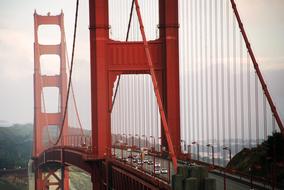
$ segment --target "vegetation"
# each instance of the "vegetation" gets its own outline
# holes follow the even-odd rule
[[[31,124],[28,124],[24,125],[14,125],[10,127],[0,127],[0,169],[12,169],[19,168],[19,167],[23,168],[27,167],[28,160],[30,159],[32,150],[32,139],[33,129]]]
[[[92,187],[91,176],[85,172],[77,168],[73,167],[69,167],[70,174],[69,172],[70,178],[70,189],[83,190],[92,190]]]
[[[250,148],[252,149],[245,148],[240,152],[234,156],[227,166],[229,168],[235,169],[244,173],[251,174],[254,176],[264,177],[271,180],[274,175],[277,183],[279,186],[284,187],[284,138],[281,133],[274,132],[272,136],[269,136],[267,140],[255,148]]]
[[[19,187],[14,185],[14,184],[9,183],[8,181],[2,180],[0,178],[0,189],[3,190],[1,189],[6,190],[24,190],[24,188]]]
[[[4,169],[15,169],[20,167],[23,168],[27,168],[28,162],[31,157],[32,152],[33,134],[33,125],[29,124],[21,125],[17,124],[10,127],[0,127],[0,170]],[[92,189],[91,183],[90,176],[82,171],[77,169],[73,167],[70,167],[70,187],[73,189],[88,190]],[[1,177],[0,180],[0,190],[27,190],[27,184],[16,184],[12,182],[9,178],[5,178]],[[53,129],[50,130],[52,138],[56,138],[57,131]],[[77,129],[71,129],[70,133],[78,134]],[[90,134],[90,131],[85,130],[83,134]]]

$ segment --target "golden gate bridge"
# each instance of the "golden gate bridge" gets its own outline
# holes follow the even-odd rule
[[[81,123],[72,82],[79,0],[77,0],[75,18],[72,54],[69,66],[64,27],[64,14],[56,15],[41,15],[34,13],[35,38],[34,49],[34,101],[35,105],[33,154],[36,189],[47,189],[52,186],[58,189],[69,189],[69,179],[68,166],[75,166],[89,173],[92,179],[93,189],[210,189],[253,188],[276,189],[277,181],[274,170],[276,166],[282,166],[271,156],[272,168],[267,177],[252,176],[252,170],[262,166],[256,166],[246,173],[228,165],[234,156],[244,149],[258,146],[274,132],[279,131],[284,134],[283,125],[260,69],[234,0],[196,0],[184,1],[172,0],[146,1],[132,0],[120,2],[112,0],[89,0],[90,25],[91,99],[92,126],[91,132],[84,130]],[[59,25],[61,35],[59,44],[49,45],[39,44],[38,29],[41,25]],[[60,73],[55,75],[43,75],[41,69],[41,59],[42,55],[58,55],[60,59]],[[58,88],[58,110],[53,113],[46,112],[45,88]],[[50,182],[50,177],[55,177],[55,182]]]

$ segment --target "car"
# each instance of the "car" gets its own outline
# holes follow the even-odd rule
[[[116,158],[118,159],[122,159],[122,157],[118,155],[117,156]]]
[[[148,160],[148,165],[153,165],[153,161],[152,160]]]
[[[144,159],[143,162],[144,163],[148,163],[150,161],[148,159]]]
[[[157,168],[156,168],[154,172],[154,173],[159,175],[160,173],[161,175],[161,170]]]
[[[123,162],[128,162],[130,160],[127,158],[123,158]]]
[[[165,168],[162,168],[161,170],[161,174],[167,174],[168,172],[169,171]]]
[[[159,162],[155,162],[155,167],[161,167],[161,164]]]
[[[138,165],[142,165],[142,161],[139,159],[138,158],[137,163]]]
[[[133,155],[129,155],[128,158],[130,159],[134,159]]]

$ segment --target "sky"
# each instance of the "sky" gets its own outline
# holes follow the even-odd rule
[[[33,14],[36,9],[39,14],[47,14],[48,11],[53,15],[59,14],[62,9],[65,16],[65,29],[69,56],[71,51],[74,18],[75,12],[75,0],[27,0],[23,1],[15,0],[0,0],[0,7],[0,93],[0,123],[33,123],[33,61],[33,47],[34,37]],[[284,89],[283,85],[284,77],[284,0],[238,0],[238,7],[254,51],[259,62],[270,91],[281,114],[284,119]],[[79,110],[83,124],[86,128],[90,128],[90,95],[89,46],[88,15],[88,0],[80,0],[77,40],[73,80]]]

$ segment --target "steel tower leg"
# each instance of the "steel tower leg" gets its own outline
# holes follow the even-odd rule
[[[44,189],[43,173],[38,169],[35,171],[35,190],[40,190]]]

